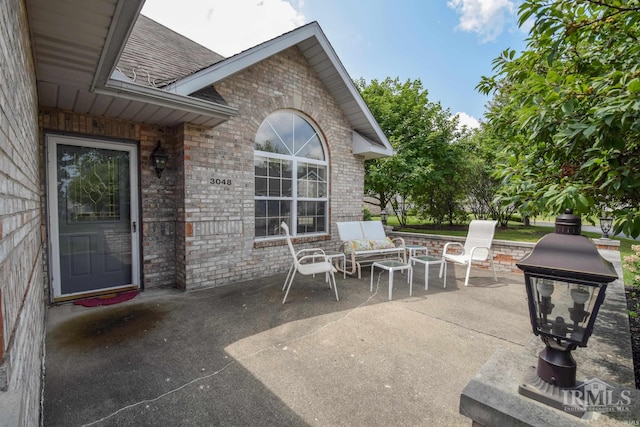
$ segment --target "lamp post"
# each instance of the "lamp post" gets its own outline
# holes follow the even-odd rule
[[[534,334],[541,337],[546,346],[539,354],[537,368],[529,373],[518,389],[521,394],[560,409],[566,409],[562,391],[576,387],[576,363],[570,352],[579,347],[585,347],[592,332],[599,309],[604,300],[607,285],[618,277],[612,264],[601,257],[595,245],[586,237],[581,235],[581,219],[568,210],[556,218],[555,232],[544,236],[536,244],[533,251],[515,264],[524,272],[530,319]],[[580,414],[572,411],[575,416]]]
[[[152,159],[158,178],[160,178],[162,173],[165,169],[168,156],[167,155],[165,150],[161,146],[160,140],[158,140],[157,145],[152,154]]]
[[[380,213],[380,216],[382,224],[386,226],[387,224],[387,220],[388,214],[386,210],[386,208],[383,208]]]
[[[603,211],[603,215],[600,219],[600,227],[602,231],[603,235],[602,237],[606,239],[607,238],[609,238],[609,232],[611,231],[613,224],[613,219],[605,214],[607,213]]]

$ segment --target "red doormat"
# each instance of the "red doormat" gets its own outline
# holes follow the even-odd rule
[[[115,304],[133,299],[139,294],[139,291],[130,291],[126,292],[117,294],[112,294],[78,300],[74,301],[74,305],[81,305],[85,307],[92,307]]]

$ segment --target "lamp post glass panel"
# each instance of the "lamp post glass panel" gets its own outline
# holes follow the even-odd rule
[[[561,403],[556,401],[553,387],[567,388],[576,387],[576,364],[570,352],[579,347],[585,347],[593,331],[599,309],[604,300],[607,284],[617,279],[617,274],[612,264],[600,255],[595,245],[586,237],[581,235],[581,220],[569,210],[556,218],[555,232],[541,238],[530,253],[515,264],[524,272],[530,318],[534,334],[540,336],[545,345],[539,356],[535,375],[548,386],[539,386],[536,379],[527,378],[526,382],[520,386],[520,393],[537,400],[560,407]]]
[[[564,348],[577,346],[584,347],[589,337],[586,332],[590,333],[589,320],[596,318],[592,314],[598,300],[603,298],[606,284],[596,283],[580,283],[539,276],[529,275],[526,279],[529,298],[536,306],[534,310],[537,316],[531,320],[535,334],[547,337],[551,344]]]

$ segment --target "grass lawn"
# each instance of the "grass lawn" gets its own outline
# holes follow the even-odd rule
[[[506,228],[497,228],[494,238],[498,240],[536,242],[546,234],[554,232],[554,226],[543,226],[535,225],[525,226],[520,223],[513,222]],[[422,223],[413,218],[409,218],[407,227],[403,227],[401,231],[441,235],[466,236],[467,232],[466,227],[457,227],[454,229],[441,229],[428,227],[428,224]],[[626,256],[633,254],[631,247],[632,244],[640,244],[640,242],[630,239],[614,237],[613,240],[619,240],[621,244],[619,248],[622,260]],[[628,271],[623,264],[623,279],[626,286],[630,286],[633,282],[632,273]],[[387,221],[389,225],[397,227],[399,224],[395,216],[389,216]],[[599,238],[602,234],[593,232],[583,232],[582,234],[588,237],[595,238]],[[412,227],[419,224],[420,228]]]

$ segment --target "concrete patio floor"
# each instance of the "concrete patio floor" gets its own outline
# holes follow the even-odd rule
[[[395,274],[393,301],[388,301],[388,274],[374,274],[374,292],[369,291],[370,269],[363,269],[363,279],[336,276],[340,297],[339,303],[322,278],[297,277],[285,305],[281,304],[284,274],[238,284],[187,293],[170,289],[146,291],[130,301],[106,307],[89,308],[68,304],[48,309],[43,413],[45,426],[409,426],[469,426],[471,421],[459,413],[460,392],[499,348],[519,354],[532,339],[522,275],[498,273],[498,284],[488,272],[474,267],[469,287],[463,287],[464,269],[450,267],[446,290],[432,267],[428,292],[424,290],[424,268],[416,268],[413,294],[410,298],[405,275]]]

